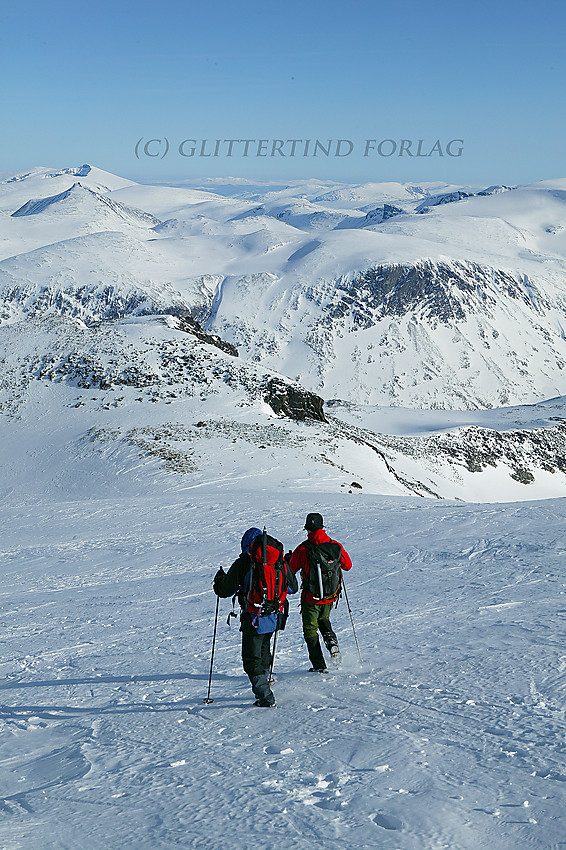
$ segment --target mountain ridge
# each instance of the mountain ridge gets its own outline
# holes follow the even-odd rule
[[[81,183],[101,174],[90,166],[53,172],[33,170],[1,183],[0,335],[4,373],[0,402],[6,421],[26,421],[33,434],[34,408],[50,411],[51,439],[57,443],[57,410],[70,409],[69,427],[75,422],[68,450],[86,458],[91,446],[121,446],[163,463],[171,473],[195,476],[211,450],[218,476],[242,465],[234,444],[257,463],[262,452],[269,452],[256,469],[259,477],[290,463],[287,482],[304,466],[321,488],[349,488],[353,479],[370,492],[490,501],[494,494],[514,499],[541,498],[566,492],[562,425],[540,416],[500,437],[498,408],[563,397],[566,361],[566,203],[561,181],[512,189],[497,186],[471,192],[446,186],[447,202],[431,203],[428,212],[418,208],[427,199],[442,198],[442,187],[386,186],[340,187],[311,183],[306,194],[293,197],[294,188],[269,189],[261,199],[235,190],[223,196],[193,188],[150,187],[108,179],[114,190]],[[339,404],[407,408],[404,418],[418,423],[428,408],[451,422],[450,411],[494,411],[478,427],[464,423],[449,435],[388,435],[386,426],[360,427]],[[404,194],[404,207],[394,207],[393,195]],[[30,198],[16,206],[16,197],[29,190]],[[203,423],[196,431],[187,430],[187,421]],[[104,393],[105,404],[93,403],[96,393]],[[62,401],[77,392],[73,405]],[[198,443],[200,462],[192,457]],[[21,352],[14,360],[10,346]]]

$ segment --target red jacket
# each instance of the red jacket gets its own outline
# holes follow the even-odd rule
[[[290,567],[295,574],[300,570],[303,586],[307,583],[310,571],[310,566],[308,556],[308,552],[307,541],[303,541],[294,551],[290,560]],[[308,533],[308,541],[315,544],[332,541],[323,528]],[[323,600],[315,599],[311,593],[303,589],[302,594],[302,601],[322,605],[327,604],[333,600]],[[341,548],[341,568],[347,571],[351,569],[352,565],[351,559],[345,549],[338,543]]]

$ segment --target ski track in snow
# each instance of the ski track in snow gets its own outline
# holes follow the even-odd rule
[[[326,677],[309,675],[296,600],[276,651],[276,711],[257,711],[240,663],[238,628],[225,626],[230,600],[221,602],[211,705],[202,704],[207,689],[215,598],[210,588],[216,568],[232,563],[244,528],[261,520],[291,548],[301,540],[306,495],[292,493],[267,507],[263,493],[207,489],[197,495],[150,492],[142,498],[0,505],[3,532],[0,553],[3,622],[0,694],[0,847],[4,848],[207,848],[234,847],[457,849],[557,848],[565,845],[566,778],[564,517],[566,501],[477,506],[374,497],[329,496],[322,507],[329,533],[342,541],[355,561],[346,581],[364,661],[359,664],[344,600],[332,616],[343,650],[343,666]]]

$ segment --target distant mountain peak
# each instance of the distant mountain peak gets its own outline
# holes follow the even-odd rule
[[[37,199],[31,199],[13,213],[13,217],[27,216],[41,214],[55,206],[56,211],[61,211],[61,204],[65,208],[65,202],[71,200],[80,205],[81,202],[94,202],[99,210],[104,213],[110,212],[132,223],[153,227],[160,224],[160,220],[146,212],[114,201],[106,195],[91,188],[78,181],[64,191],[55,195]]]

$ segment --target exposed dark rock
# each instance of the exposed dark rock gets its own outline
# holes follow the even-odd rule
[[[103,322],[119,320],[127,316],[170,315],[186,315],[188,306],[180,301],[172,303],[155,299],[147,294],[126,286],[122,291],[111,285],[97,287],[81,285],[59,288],[51,285],[41,287],[37,290],[32,286],[22,286],[14,282],[14,286],[5,286],[1,297],[2,305],[6,310],[5,318],[9,318],[11,306],[20,308],[21,312],[30,318],[42,317],[49,313],[77,318],[90,327]]]
[[[456,202],[472,197],[479,196],[488,196],[501,193],[506,191],[510,191],[513,188],[505,185],[492,185],[481,191],[477,192],[469,192],[461,189],[452,192],[444,193],[426,198],[414,211],[418,214],[426,214],[433,207]]]
[[[479,197],[480,196],[488,196],[508,191],[512,191],[512,187],[507,186],[502,184],[493,185],[477,193]]]
[[[416,213],[427,213],[431,207],[452,203],[465,199],[469,197],[473,197],[475,193],[469,192],[462,190],[456,190],[456,191],[429,197],[420,205],[416,209]]]
[[[178,329],[191,334],[203,342],[213,345],[228,354],[235,357],[239,356],[238,350],[235,346],[216,335],[205,332],[201,326],[196,320],[189,316],[177,317],[177,325]]]
[[[424,261],[409,265],[400,264],[375,266],[350,279],[339,280],[332,302],[324,309],[330,319],[339,319],[349,314],[358,328],[368,329],[386,316],[401,317],[412,311],[417,317],[447,324],[454,321],[463,321],[469,312],[483,311],[496,306],[500,292],[531,305],[534,297],[540,306],[546,306],[546,301],[533,283],[526,278],[521,280],[507,272],[468,262],[440,262]]]
[[[277,414],[282,414],[298,421],[311,420],[326,422],[323,410],[324,403],[322,398],[296,385],[286,384],[282,379],[274,378],[268,381],[264,399]]]
[[[420,437],[411,437],[376,434],[329,416],[329,423],[350,440],[369,446],[382,458],[388,471],[405,487],[420,495],[431,495],[441,498],[421,482],[404,478],[395,467],[399,456],[412,457],[432,468],[440,464],[447,464],[457,472],[459,467],[473,473],[481,473],[490,467],[497,468],[500,464],[507,467],[510,477],[522,484],[528,485],[535,481],[539,470],[552,473],[566,473],[566,423],[563,419],[556,426],[500,432],[476,426],[467,426],[447,433]]]
[[[405,210],[390,204],[385,203],[367,213],[363,222],[363,226],[367,226],[381,223],[391,218],[401,214],[405,214]]]

